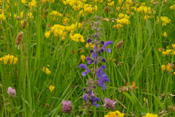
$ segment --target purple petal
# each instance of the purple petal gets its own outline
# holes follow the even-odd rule
[[[113,44],[113,42],[112,41],[109,41],[105,42],[105,43],[103,48],[107,48],[105,47],[111,44]]]
[[[95,52],[94,52],[90,55],[94,58],[98,57],[97,56],[97,53]]]
[[[109,82],[109,79],[105,78],[102,78],[98,80],[99,84],[103,84],[105,82]]]
[[[87,70],[89,70],[87,66],[85,64],[81,64],[80,63],[79,68],[83,68]]]
[[[111,49],[106,49],[108,53],[111,53]]]
[[[94,106],[99,107],[99,104],[93,103],[93,105],[96,105]]]
[[[87,95],[88,97],[87,93],[85,96],[84,94],[83,100],[86,101],[87,99]]]
[[[100,99],[99,98],[95,98],[93,102],[100,101]]]
[[[89,39],[88,38],[87,43],[89,43],[93,40],[91,39]]]

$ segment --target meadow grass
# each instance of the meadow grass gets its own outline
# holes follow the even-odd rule
[[[172,48],[172,44],[175,43],[174,39],[175,7],[173,11],[169,7],[175,4],[173,0],[165,2],[164,0],[157,0],[158,4],[154,4],[155,0],[139,0],[137,4],[134,0],[130,3],[125,0],[114,0],[114,4],[110,5],[112,1],[108,0],[97,0],[97,3],[92,0],[86,0],[85,4],[91,4],[93,9],[96,4],[97,10],[88,13],[83,6],[80,10],[75,10],[69,3],[65,5],[63,0],[47,0],[46,3],[42,0],[36,1],[36,6],[29,7],[29,3],[35,0],[27,0],[24,5],[21,0],[0,0],[1,10],[6,17],[5,21],[0,15],[0,37],[0,57],[10,54],[18,58],[17,64],[4,63],[3,58],[1,59],[0,68],[0,115],[8,117],[24,116],[29,117],[51,116],[53,117],[58,116],[62,117],[77,116],[102,117],[107,114],[110,110],[103,108],[104,100],[105,97],[117,100],[116,109],[125,114],[126,117],[134,116],[137,117],[143,116],[147,113],[157,114],[159,116],[175,117],[175,102],[174,98],[175,88],[174,58],[174,54],[169,53],[161,54],[165,51]],[[107,68],[106,73],[109,77],[110,82],[106,82],[106,91],[99,87],[94,91],[101,100],[99,109],[94,106],[91,110],[82,109],[83,103],[83,88],[86,87],[86,80],[91,76],[82,77],[81,72],[83,71],[78,66],[82,63],[86,64],[86,60],[83,62],[80,55],[90,56],[89,49],[85,47],[87,39],[91,37],[94,32],[90,30],[95,16],[103,17],[101,21],[103,29],[103,35],[99,40],[110,41],[114,42],[111,53],[104,53],[104,57],[107,61],[105,64]],[[71,31],[64,29],[60,36],[55,36],[52,32],[47,39],[45,33],[50,30],[55,24],[59,24],[63,26],[69,26],[75,24]],[[119,28],[113,28],[117,23],[116,19],[119,20],[120,13],[129,15],[129,23]],[[62,113],[62,100],[71,100],[73,108],[71,113]],[[84,38],[86,42],[76,42],[71,39],[70,34],[81,34]],[[121,86],[132,85],[133,81],[138,89],[120,92]],[[20,45],[16,45],[16,37],[20,31],[23,31],[23,38]],[[13,87],[16,91],[16,97],[8,96],[7,92],[8,87]],[[144,11],[142,13],[137,10],[141,6],[146,6],[151,8],[151,13]],[[164,26],[160,16],[166,16],[172,21]],[[166,65],[171,62],[171,70],[161,69],[161,65]],[[57,11],[63,15],[60,16],[52,16],[48,14],[53,11]],[[116,44],[123,39],[123,46],[117,50]],[[21,26],[24,19],[27,19],[27,24],[24,30]],[[50,85],[56,86],[53,91],[48,90]],[[52,72],[48,74],[44,71],[46,67]],[[128,14],[126,7],[126,3],[129,7],[130,12]],[[167,32],[167,37],[162,36],[163,32]],[[69,18],[64,25],[64,18]],[[84,23],[80,27],[77,23]],[[111,9],[109,11],[105,11],[105,8]],[[149,18],[143,18],[149,14]],[[159,48],[165,48],[161,52]],[[108,17],[109,21],[103,19]],[[33,16],[27,14],[31,12]],[[170,51],[175,52],[175,48]],[[80,13],[81,9],[84,13]],[[23,11],[23,16],[20,15]],[[120,6],[122,8],[117,10]]]

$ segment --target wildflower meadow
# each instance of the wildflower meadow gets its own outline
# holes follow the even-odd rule
[[[0,0],[0,116],[3,117],[175,117],[175,0]]]

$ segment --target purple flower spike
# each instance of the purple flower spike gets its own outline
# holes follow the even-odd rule
[[[115,107],[115,103],[116,105],[117,101],[111,100],[107,98],[104,99],[105,104],[102,106],[107,108],[110,109],[114,109]]]
[[[88,62],[86,63],[91,64],[93,63],[93,59],[92,61],[91,57],[87,57],[86,59]]]
[[[87,43],[89,43],[93,40],[91,39],[89,39],[88,38]]]
[[[8,87],[8,92],[7,90],[8,95],[12,96],[13,97],[17,96],[16,95],[16,90],[11,87]]]
[[[107,46],[111,44],[113,44],[113,42],[112,41],[108,41],[104,44],[103,49],[103,51],[108,51],[106,52],[111,53],[111,49],[106,49],[106,45]]]
[[[83,72],[82,71],[82,76],[86,76],[87,73],[90,73],[90,71],[86,65],[84,64],[80,64],[79,67],[82,68],[83,68],[87,71]]]
[[[63,100],[62,103],[63,104],[62,111],[64,113],[70,113],[72,110],[71,101],[68,100],[68,101]]]

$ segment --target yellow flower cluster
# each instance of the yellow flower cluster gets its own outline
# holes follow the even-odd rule
[[[144,116],[142,117],[158,117],[158,115],[156,114],[152,114],[148,113]]]
[[[56,1],[54,0],[42,0],[42,3],[50,2],[54,3]]]
[[[83,8],[84,4],[83,2],[87,1],[86,0],[82,1],[83,0],[63,0],[63,2],[62,0],[63,4],[67,5],[68,4],[75,10],[81,10],[79,9]]]
[[[97,5],[94,6],[94,8],[92,4],[85,4],[84,7],[84,12],[87,13],[94,13],[94,11],[97,11]]]
[[[94,48],[94,45],[91,43],[86,43],[85,47],[87,48],[92,47],[90,48]]]
[[[48,75],[51,74],[51,70],[50,72],[49,68],[45,67],[43,67],[43,71]]]
[[[129,25],[130,24],[129,17],[127,14],[124,14],[120,13],[116,21],[117,21],[117,25],[114,25],[113,28],[117,28],[118,29],[124,27],[124,25]]]
[[[173,5],[171,6],[170,7],[171,10],[175,10],[175,5]]]
[[[169,49],[165,50],[164,51],[163,49],[162,54],[167,56],[170,55],[175,55],[175,43],[173,44],[172,45],[172,49],[167,48]]]
[[[52,12],[48,14],[53,17],[51,18],[55,21],[59,20],[59,16],[60,17],[63,15],[57,11],[52,11]]]
[[[85,42],[85,41],[84,37],[80,34],[73,34],[75,35],[70,34],[70,38],[74,41],[79,42],[80,41],[81,42]]]
[[[168,63],[167,65],[161,65],[161,67],[162,71],[168,70],[167,71],[173,72],[174,67],[175,67],[172,63]],[[175,72],[174,71],[174,73],[175,73]]]
[[[53,12],[49,13],[49,15],[61,17],[63,15],[57,11],[51,11]]]
[[[36,7],[36,2],[37,1],[33,0],[32,1],[28,3],[28,5],[30,8],[31,11],[32,9],[32,7]]]
[[[95,3],[102,3],[104,1],[102,0],[94,0]]]
[[[5,20],[6,18],[4,14],[0,14],[0,20]]]
[[[26,15],[31,19],[35,18],[34,17],[32,13],[33,12],[30,12]]]
[[[175,55],[175,42],[173,45],[172,43],[172,48],[171,50],[169,46],[168,45],[166,50],[165,50],[161,48],[160,52],[162,49],[162,54],[167,56],[170,55]],[[162,72],[163,71],[165,71],[166,70],[170,72],[173,72],[174,76],[175,74],[175,70],[174,72],[175,66],[175,65],[171,63],[166,64],[168,65],[161,65]]]
[[[72,36],[72,34],[77,28],[81,28],[82,27],[82,23],[74,23],[76,24],[72,24],[69,26],[65,26],[58,24],[54,24],[56,25],[52,26],[50,30],[45,32],[45,37],[48,38],[49,38],[50,34],[53,33],[54,35],[54,36],[58,37],[56,36],[60,37],[65,38],[65,37],[68,32],[72,33],[70,35]],[[80,38],[82,39],[79,41],[83,42],[84,40],[84,38]]]
[[[170,55],[175,55],[175,51],[172,49],[167,49],[166,51],[162,51],[162,54],[167,56]]]
[[[5,65],[6,64],[9,62],[11,64],[16,64],[18,60],[18,58],[13,56],[14,55],[7,54],[9,55],[6,55],[1,58],[0,57],[0,61],[3,61]]]
[[[132,5],[133,4],[133,0],[122,0],[118,0],[118,4],[121,5],[122,5],[124,1],[126,2],[123,4],[128,4]]]
[[[169,19],[169,18],[165,16],[161,16],[160,19],[162,23],[162,26],[166,26],[167,24],[171,23],[171,19]],[[157,18],[158,20],[159,23],[159,18]]]
[[[152,7],[143,6],[141,6],[137,8],[137,12],[144,14],[151,14],[152,13],[151,8]]]
[[[133,0],[118,0],[118,4],[116,5],[118,5],[116,9],[117,9],[117,11],[123,10],[126,11],[127,14],[133,13],[130,11],[132,8],[131,6],[133,5]]]
[[[114,1],[112,1],[108,3],[108,6],[114,7]]]
[[[124,114],[117,110],[118,111],[110,112],[106,115],[103,117],[124,117]]]

